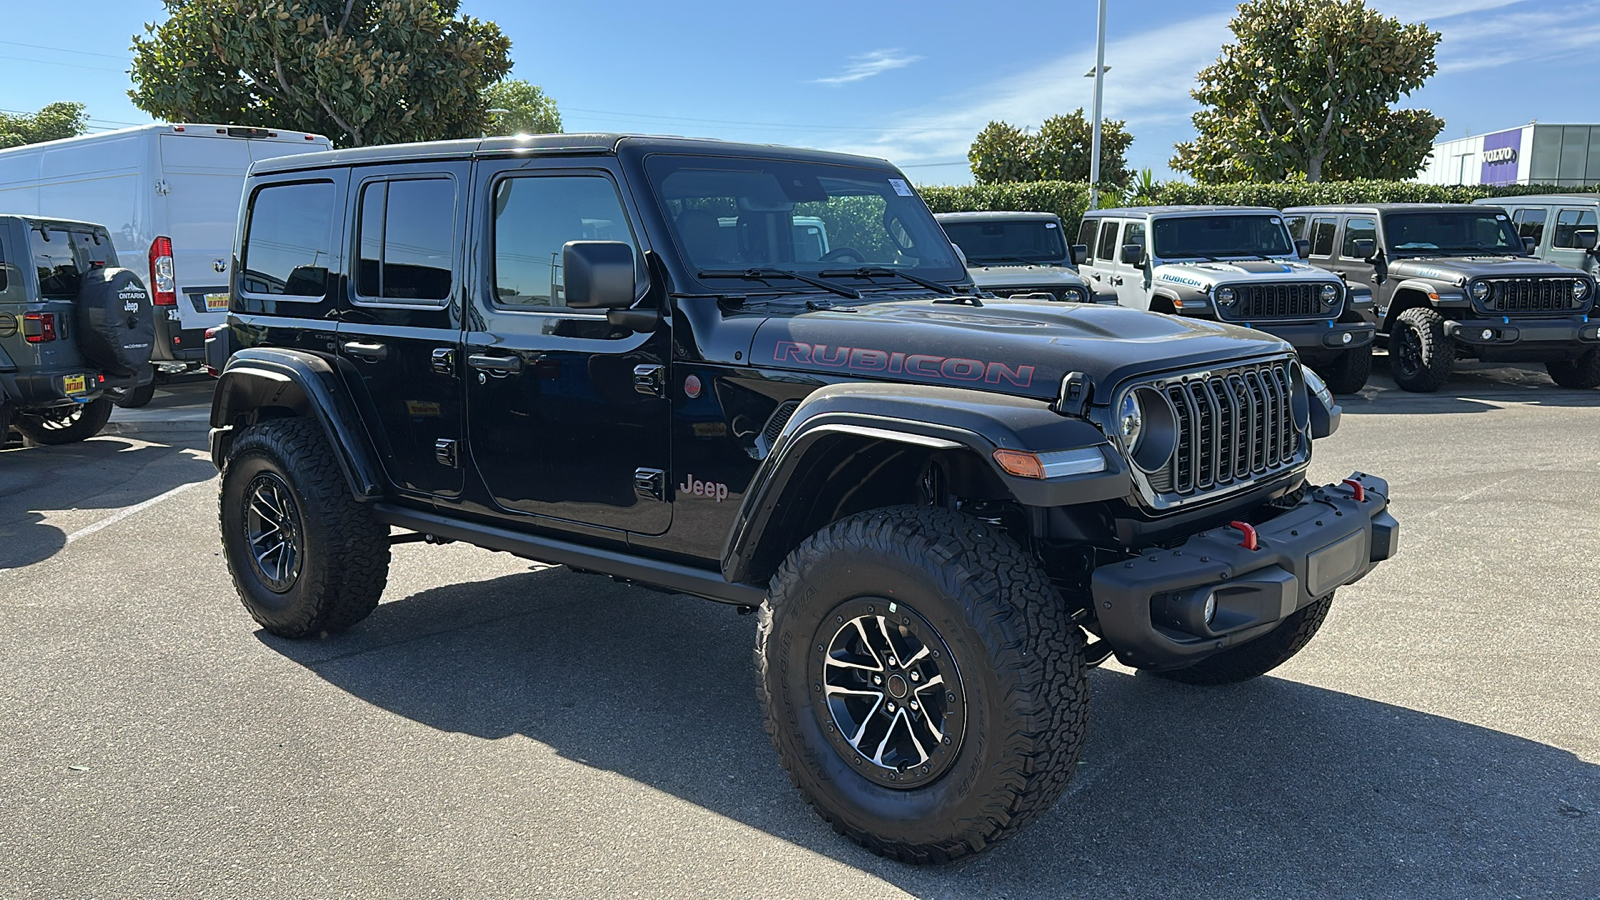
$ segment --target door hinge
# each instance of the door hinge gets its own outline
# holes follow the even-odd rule
[[[634,474],[634,481],[635,491],[638,496],[648,499],[659,501],[665,501],[666,476],[664,470],[649,468],[637,468]]]
[[[665,366],[660,364],[642,364],[634,366],[634,383],[636,391],[642,394],[654,396],[664,396],[665,384]]]
[[[455,352],[453,348],[435,348],[431,354],[431,368],[436,373],[446,375],[455,375]]]
[[[457,440],[441,438],[435,441],[435,453],[437,462],[447,467],[456,468],[458,465]]]

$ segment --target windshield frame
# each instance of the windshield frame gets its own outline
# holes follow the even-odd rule
[[[999,218],[986,220],[979,217],[968,219],[952,219],[939,222],[952,243],[960,247],[970,266],[997,265],[1068,265],[1068,248],[1063,227],[1059,220],[1042,218]],[[1032,253],[1019,251],[990,255],[972,253],[950,232],[951,228],[980,228],[986,226],[999,226],[1008,230],[1013,227],[1031,227],[1054,237],[1058,249],[1045,256],[1034,255],[1050,251],[1036,251]]]
[[[1152,217],[1147,233],[1151,257],[1164,260],[1204,259],[1213,260],[1261,258],[1277,259],[1299,258],[1283,215],[1266,211],[1245,212],[1219,212],[1203,214]],[[1160,244],[1161,224],[1168,222],[1207,219],[1252,219],[1275,220],[1285,245],[1282,249],[1250,251],[1232,251],[1223,253],[1187,252],[1167,252],[1171,249]]]
[[[1475,256],[1502,256],[1529,257],[1508,213],[1497,207],[1482,206],[1474,209],[1446,209],[1386,210],[1381,213],[1384,252],[1391,258],[1464,257]],[[1394,228],[1392,224],[1396,218],[1434,217],[1443,215],[1483,220],[1494,219],[1499,224],[1502,237],[1510,240],[1510,246],[1503,248],[1442,247],[1435,244],[1431,249],[1421,247],[1401,249],[1393,243]]]
[[[651,150],[638,158],[638,171],[646,181],[652,212],[665,231],[663,245],[671,248],[676,266],[704,293],[721,295],[733,288],[740,294],[816,293],[826,290],[799,279],[787,279],[773,272],[779,268],[814,278],[826,270],[830,281],[839,281],[866,294],[911,290],[927,291],[906,279],[841,272],[845,270],[895,269],[950,286],[971,281],[948,237],[904,175],[887,164],[875,165],[868,159],[857,164],[809,159],[802,151],[794,156],[673,150]],[[896,220],[914,243],[909,248],[884,227],[879,241],[894,241],[902,250],[921,249],[924,238],[931,250],[908,265],[869,257],[861,261],[854,257],[810,260],[781,259],[770,261],[697,259],[686,246],[677,224],[675,206],[682,207],[682,196],[668,196],[664,183],[678,172],[694,168],[763,174],[780,170],[787,176],[813,176],[803,190],[819,191],[823,181],[856,181],[882,188],[876,191],[826,194],[826,199],[792,199],[765,205],[748,196],[746,214],[788,217],[791,222],[826,217],[830,211],[813,207],[844,196],[882,197],[884,215]],[[830,252],[846,247],[832,231],[827,236]],[[752,272],[743,283],[728,272]],[[733,197],[725,195],[715,198],[725,207]],[[719,277],[701,278],[701,272],[720,272]],[[701,208],[716,215],[712,201]]]

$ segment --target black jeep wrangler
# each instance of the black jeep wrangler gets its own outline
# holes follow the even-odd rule
[[[1542,361],[1558,386],[1587,389],[1600,386],[1600,321],[1590,320],[1597,286],[1591,274],[1537,260],[1502,208],[1465,204],[1384,204],[1369,206],[1302,207],[1284,210],[1292,234],[1310,243],[1309,261],[1371,288],[1374,303],[1368,314],[1388,341],[1392,375],[1402,390],[1433,393],[1448,382],[1457,357],[1494,362]]]
[[[1398,532],[1383,479],[1361,474],[1319,488],[1304,481],[1314,439],[1332,432],[1340,415],[1325,388],[1281,340],[1253,331],[1125,309],[979,298],[947,237],[902,174],[883,160],[710,141],[607,135],[555,135],[342,151],[257,162],[247,182],[227,329],[212,342],[222,371],[211,416],[225,558],[245,607],[267,631],[292,638],[332,634],[365,618],[380,601],[393,541],[460,541],[760,611],[756,663],[771,741],[801,792],[840,831],[875,851],[910,861],[946,860],[984,849],[1040,815],[1063,793],[1086,736],[1087,668],[1109,657],[1186,682],[1214,684],[1256,677],[1293,656],[1317,631],[1337,591],[1395,552]],[[832,250],[802,263],[794,218],[824,221]]]
[[[37,444],[64,444],[91,438],[105,426],[118,395],[150,388],[153,376],[150,360],[154,344],[154,322],[149,294],[136,275],[120,267],[106,228],[90,223],[0,214],[0,443],[12,427]]]

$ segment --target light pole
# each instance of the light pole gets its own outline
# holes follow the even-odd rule
[[[1101,158],[1103,77],[1108,68],[1104,62],[1105,36],[1106,0],[1099,0],[1095,68],[1088,75],[1095,77],[1094,88],[1092,123],[1090,188],[1089,209],[1098,208],[1098,187],[1100,179],[1100,164]]]

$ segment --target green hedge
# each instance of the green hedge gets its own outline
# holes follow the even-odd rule
[[[1198,185],[1175,182],[1157,184],[1147,196],[1126,198],[1128,205],[1241,205],[1283,208],[1297,206],[1342,203],[1414,202],[1467,202],[1486,197],[1550,193],[1597,192],[1600,186],[1578,188],[1541,185],[1482,186],[1472,185],[1446,186],[1394,181],[1305,182]],[[987,185],[920,187],[919,191],[933,212],[1009,210],[1053,212],[1061,217],[1070,235],[1075,233],[1088,203],[1087,183],[1041,181]],[[1102,206],[1122,203],[1115,194],[1102,191]]]

